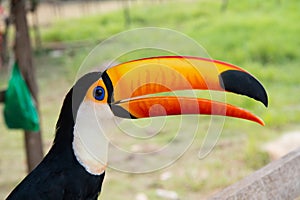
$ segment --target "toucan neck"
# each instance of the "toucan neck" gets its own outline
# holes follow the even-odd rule
[[[63,165],[77,164],[74,155],[72,148],[73,135],[74,127],[74,121],[72,111],[72,88],[66,96],[56,125],[56,132],[54,142],[49,152],[46,156],[44,160],[46,162],[52,162],[53,158],[57,163],[58,161],[56,160],[60,160],[63,162],[59,162],[59,166],[64,167]]]
[[[58,147],[62,146],[62,148],[66,145],[72,146],[74,128],[76,118],[79,107],[85,96],[86,92],[90,85],[98,79],[99,79],[101,75],[102,74],[97,72],[93,72],[88,74],[87,74],[78,80],[74,86],[70,90],[67,94],[64,100],[58,120],[56,126],[56,134],[54,142],[54,146],[58,146]]]
[[[100,175],[104,173],[106,162],[106,157],[107,143],[105,138],[98,126],[98,122],[94,115],[94,106],[89,103],[91,103],[84,100],[88,86],[97,79],[99,74],[92,73],[85,78],[83,78],[77,82],[75,86],[66,95],[56,127],[56,136],[52,147],[49,153],[56,155],[64,155],[63,158],[77,164],[84,168],[84,170],[92,175]],[[111,112],[108,106],[106,104],[107,109]],[[101,113],[102,110],[98,112]]]
[[[71,147],[72,142],[73,138],[74,124],[74,119],[72,109],[72,89],[71,89],[66,96],[56,125],[56,132],[53,147],[58,148],[66,148],[66,146]]]

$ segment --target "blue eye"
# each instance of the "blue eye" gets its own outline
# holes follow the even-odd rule
[[[98,87],[95,87],[94,92],[93,94],[95,99],[101,101],[104,99],[105,93],[104,88],[100,86],[96,86]]]

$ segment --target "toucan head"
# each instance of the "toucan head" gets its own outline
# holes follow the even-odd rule
[[[246,71],[236,66],[219,61],[209,59],[194,57],[172,56],[146,58],[127,62],[109,68],[105,71],[94,76],[94,80],[90,81],[85,90],[82,99],[76,108],[73,147],[76,156],[79,162],[92,174],[102,174],[105,168],[106,162],[99,164],[99,160],[106,160],[107,152],[99,149],[98,146],[105,147],[108,145],[104,132],[114,126],[114,119],[130,118],[135,119],[161,116],[174,115],[196,114],[219,115],[240,118],[256,122],[262,125],[265,124],[260,118],[248,111],[232,105],[195,96],[181,96],[175,95],[174,91],[189,90],[213,90],[230,92],[247,96],[261,102],[266,106],[268,105],[267,93],[259,81]],[[99,154],[101,158],[97,157]]]

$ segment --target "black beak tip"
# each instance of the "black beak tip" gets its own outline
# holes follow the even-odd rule
[[[268,99],[267,92],[259,81],[249,74],[245,72],[241,71],[233,70],[229,70],[221,73],[219,79],[220,77],[220,82],[222,87],[227,91],[232,92],[238,94],[245,95],[256,100],[262,102],[267,108],[268,104]]]

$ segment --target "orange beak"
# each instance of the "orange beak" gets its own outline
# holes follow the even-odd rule
[[[250,120],[258,123],[264,126],[264,122],[258,117],[246,110],[225,103],[194,97],[189,97],[175,96],[173,92],[183,90],[213,90],[231,92],[238,94],[247,96],[261,102],[266,106],[268,105],[267,93],[259,81],[246,71],[238,67],[219,61],[195,57],[164,56],[166,57],[158,57],[148,58],[126,62],[108,69],[102,74],[102,78],[108,90],[108,102],[112,110],[116,116],[128,118],[141,118],[170,115],[198,114],[219,115],[234,117]]]

